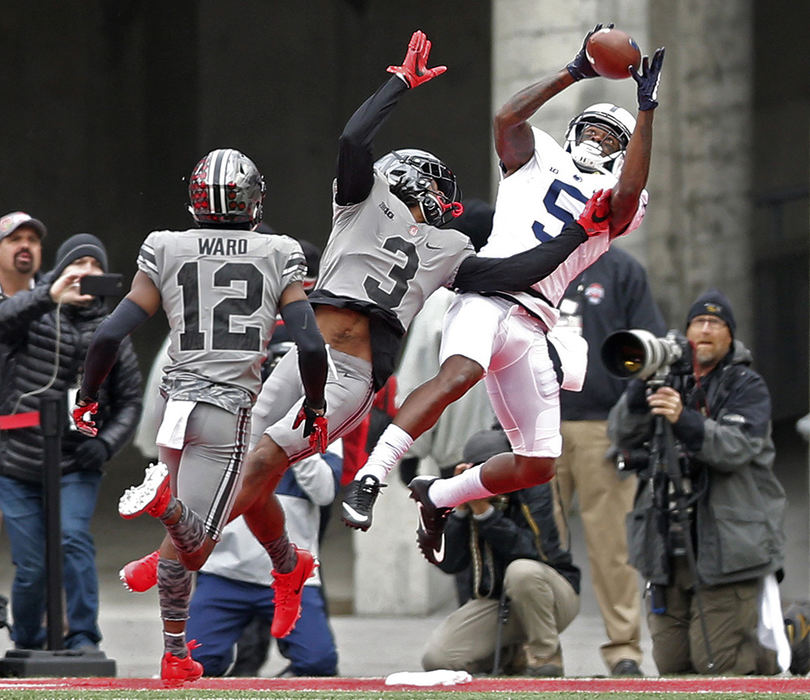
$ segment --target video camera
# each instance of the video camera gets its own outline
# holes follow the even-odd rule
[[[693,349],[689,341],[680,333],[671,329],[664,338],[659,338],[650,332],[642,329],[634,329],[614,332],[605,339],[601,348],[601,357],[606,370],[618,378],[639,378],[645,380],[663,381],[668,375],[687,375],[692,373]]]

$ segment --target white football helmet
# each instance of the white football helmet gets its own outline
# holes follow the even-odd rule
[[[634,117],[625,109],[609,103],[599,103],[590,106],[573,118],[569,124],[565,139],[565,150],[570,153],[577,167],[588,172],[611,173],[618,176],[623,162],[627,146],[636,124]],[[585,125],[593,125],[607,130],[621,142],[621,148],[613,153],[605,155],[598,143],[591,141],[579,141]]]

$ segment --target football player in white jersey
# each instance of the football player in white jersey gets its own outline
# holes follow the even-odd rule
[[[279,311],[296,346],[303,397],[295,425],[304,422],[307,439],[326,441],[324,386],[327,373],[326,349],[302,285],[307,269],[300,245],[288,236],[262,234],[252,229],[261,222],[265,183],[254,162],[235,149],[216,149],[196,165],[189,182],[190,211],[198,226],[187,231],[152,231],[142,245],[130,292],[96,331],[88,350],[82,384],[73,413],[78,429],[93,435],[96,429],[86,414],[96,413],[98,388],[112,367],[122,340],[162,307],[170,326],[169,358],[162,379],[163,415],[156,442],[160,461],[147,469],[143,483],[126,491],[119,501],[119,514],[128,519],[147,513],[161,520],[167,532],[156,566],[165,649],[161,664],[163,684],[174,687],[199,678],[203,667],[191,657],[192,642],[186,643],[185,632],[193,575],[205,562],[230,514],[238,490],[250,427],[250,412],[261,388],[261,368]],[[273,561],[276,599],[284,598],[286,588],[299,586],[311,575],[316,564],[311,554],[290,544],[283,530],[274,541],[259,539]]]
[[[480,254],[505,256],[555,239],[566,224],[577,217],[595,190],[611,188],[609,235],[592,237],[539,282],[522,291],[505,287],[494,294],[459,294],[445,317],[439,374],[409,394],[355,479],[367,485],[368,517],[380,484],[416,438],[434,424],[444,409],[484,376],[495,414],[508,436],[513,450],[448,479],[417,477],[408,485],[419,509],[418,543],[425,557],[436,565],[443,559],[443,524],[452,507],[476,498],[485,498],[547,482],[554,474],[554,461],[561,451],[559,388],[580,389],[587,361],[587,347],[581,337],[552,332],[559,313],[556,307],[570,281],[607,250],[612,239],[639,226],[647,201],[646,185],[651,155],[653,117],[664,50],[658,48],[651,61],[645,55],[640,72],[630,69],[637,86],[638,120],[618,106],[597,104],[571,120],[564,147],[527,121],[550,98],[581,79],[597,77],[584,52],[589,33],[576,57],[564,68],[518,92],[495,114],[494,139],[502,170],[491,236]]]

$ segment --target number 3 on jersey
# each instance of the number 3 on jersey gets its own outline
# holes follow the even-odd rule
[[[542,242],[549,241],[557,235],[564,225],[573,220],[581,212],[582,206],[576,211],[569,211],[561,207],[557,202],[561,191],[566,193],[572,198],[585,204],[589,198],[573,185],[554,179],[542,201],[547,213],[561,222],[560,228],[557,232],[552,234],[546,231],[541,222],[535,221],[532,227],[535,237]]]
[[[212,307],[210,321],[203,325],[212,329],[211,350],[242,350],[259,352],[261,348],[261,329],[257,326],[245,325],[243,332],[231,332],[230,316],[249,317],[261,307],[264,290],[264,279],[260,270],[251,263],[231,263],[224,264],[216,270],[213,276],[213,288],[233,289],[233,282],[245,281],[245,294],[240,297],[233,296],[221,300]],[[205,349],[206,332],[201,329],[199,271],[197,262],[186,262],[177,273],[177,281],[182,290],[184,330],[180,335],[180,350],[184,351]]]
[[[383,242],[382,247],[389,252],[404,256],[404,264],[395,264],[389,269],[385,286],[391,286],[391,292],[386,292],[381,281],[370,276],[366,277],[363,284],[367,295],[374,302],[385,309],[394,309],[400,304],[408,289],[408,283],[415,275],[419,267],[420,260],[416,246],[400,237],[390,237]],[[392,287],[389,282],[394,282]]]

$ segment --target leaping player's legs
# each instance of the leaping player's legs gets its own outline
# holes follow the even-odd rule
[[[419,505],[420,523],[417,533],[420,548],[429,561],[440,564],[444,554],[443,533],[445,519],[453,507],[473,499],[488,498],[495,494],[509,492],[548,481],[554,475],[554,461],[561,451],[561,437],[559,431],[559,384],[550,358],[543,330],[533,318],[514,308],[505,318],[496,337],[488,373],[485,380],[493,409],[511,444],[513,452],[496,455],[485,462],[447,479],[418,477],[410,483],[411,496]]]
[[[493,343],[504,309],[501,305],[479,295],[467,294],[456,296],[445,317],[440,356],[441,364],[438,374],[412,391],[400,407],[394,419],[379,438],[366,463],[357,473],[353,481],[346,487],[341,518],[347,526],[365,531],[371,526],[373,506],[382,485],[390,472],[418,437],[435,425],[447,406],[460,398],[482,378],[489,363]]]

